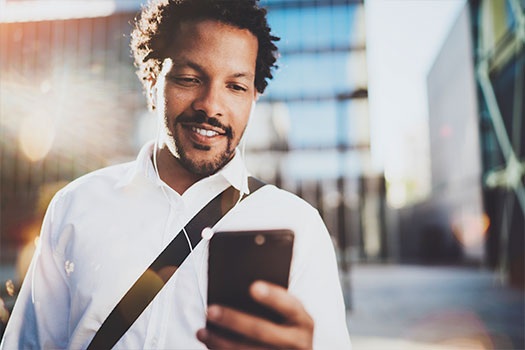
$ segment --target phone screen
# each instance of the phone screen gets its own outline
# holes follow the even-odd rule
[[[287,288],[294,241],[294,233],[290,230],[268,230],[264,231],[250,231],[216,232],[210,241],[209,249],[208,280],[208,305],[218,304],[237,309],[241,311],[263,317],[277,323],[282,323],[283,319],[278,313],[254,301],[249,294],[249,287],[255,280],[264,280]],[[217,331],[215,326],[208,323],[207,327]]]

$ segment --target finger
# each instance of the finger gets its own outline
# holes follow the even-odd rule
[[[227,339],[221,336],[214,332],[207,329],[200,329],[197,333],[197,338],[202,342],[210,349],[248,349],[257,350],[268,349],[268,347],[263,347],[262,345],[258,345],[251,343],[239,341],[235,341],[230,339]]]
[[[314,325],[313,319],[309,315],[300,301],[296,297],[292,295],[283,287],[263,281],[255,281],[250,287],[250,292],[253,298],[260,303],[276,311],[286,318],[288,324],[296,324],[313,329]]]
[[[235,349],[236,345],[231,341],[221,337],[210,331],[206,329],[200,329],[197,333],[197,338],[206,345],[208,349]]]
[[[216,305],[212,305],[208,310],[208,321],[230,330],[234,331],[258,342],[282,348],[306,348],[310,347],[311,333],[309,329],[287,325],[279,325],[262,318],[248,314],[226,307]]]

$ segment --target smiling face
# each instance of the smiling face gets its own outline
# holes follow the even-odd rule
[[[179,164],[193,175],[209,176],[224,166],[232,157],[246,127],[256,94],[254,83],[258,45],[257,38],[249,31],[218,22],[206,20],[195,22],[187,22],[181,23],[172,45],[173,49],[169,59],[164,60],[162,71],[153,86],[154,103],[159,114],[163,121],[163,143]]]

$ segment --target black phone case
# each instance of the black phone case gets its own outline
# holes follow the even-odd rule
[[[208,305],[219,304],[231,307],[247,313],[253,314],[270,320],[277,323],[283,323],[283,317],[269,308],[255,302],[249,295],[249,287],[255,280],[264,280],[287,288],[294,241],[294,233],[290,230],[267,230],[260,231],[216,232],[210,241],[209,249],[208,282]],[[208,328],[225,336],[232,337],[232,332],[225,332],[212,324],[206,324]]]

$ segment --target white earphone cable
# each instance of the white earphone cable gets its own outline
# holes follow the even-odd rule
[[[166,191],[162,182],[158,168],[157,159],[157,152],[159,149],[159,142],[161,126],[160,117],[158,117],[157,120],[158,127],[157,128],[157,133],[154,145],[153,154],[153,162],[154,170],[156,174],[162,192],[167,201],[169,206],[169,210],[165,225],[164,232],[166,232],[168,226],[170,215],[173,209],[173,204]],[[182,230],[187,242],[190,252],[190,256],[192,257],[193,265],[197,278],[197,283],[204,311],[207,315],[207,310],[206,303],[202,289],[200,281],[201,277],[200,271],[196,270],[197,266],[193,252],[193,248],[188,234],[184,226]]]
[[[170,215],[173,209],[173,205],[171,200],[163,185],[158,168],[157,157],[157,153],[159,150],[159,145],[161,130],[161,116],[157,116],[157,133],[154,145],[153,154],[153,165],[161,190],[169,205],[169,210],[164,230],[166,232],[169,221]],[[197,282],[199,292],[204,311],[207,315],[207,303],[204,296],[203,289],[200,282],[201,280],[201,273],[206,255],[207,254],[202,254],[201,262],[199,267],[197,270],[197,262],[195,261],[195,257],[193,253],[193,248],[189,236],[184,227],[182,229],[190,250],[190,254],[192,258],[194,270],[196,270]],[[246,131],[248,128],[247,126],[241,141],[240,154],[243,162],[245,162],[246,136]],[[246,194],[243,187],[241,187],[239,198],[231,210],[234,210],[236,206],[240,203],[242,199]],[[255,100],[252,105],[248,121],[249,124],[255,107]],[[243,167],[243,179],[246,179],[248,174],[245,166]],[[209,244],[209,239],[205,239],[205,244]]]

